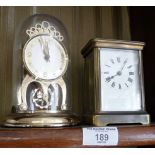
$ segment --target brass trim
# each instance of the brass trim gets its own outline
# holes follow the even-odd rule
[[[25,67],[28,72],[29,73],[36,79],[37,77],[37,80],[44,81],[51,81],[59,78],[65,74],[67,70],[69,62],[69,57],[67,51],[67,50],[63,44],[59,42],[54,38],[53,39],[57,41],[62,47],[64,49],[65,55],[65,61],[64,65],[65,63],[65,68],[64,69],[60,75],[58,77],[50,79],[45,79],[38,77],[30,71],[30,70],[27,66],[27,64],[25,60],[25,50],[27,46],[28,43],[33,39],[39,36],[49,36],[50,38],[50,35],[46,34],[39,34],[41,35],[37,35],[31,38],[25,43],[22,54],[22,59]]]
[[[142,50],[145,44],[144,42],[129,41],[119,40],[107,40],[99,38],[97,38],[89,40],[87,44],[85,45],[81,51],[81,53],[85,58],[91,51],[91,49],[96,47],[99,48],[118,48],[119,50],[119,48],[123,49],[121,48],[127,49]]]
[[[142,53],[143,52],[139,50],[139,59],[140,63],[139,61],[140,66],[139,64],[139,69],[140,77],[139,75],[140,80],[141,94],[142,107],[140,107],[144,110],[143,111],[147,110],[145,108],[145,96],[144,83],[144,78],[143,65]]]
[[[148,114],[144,113],[145,114],[97,114],[84,116],[84,122],[88,123],[86,124],[91,124],[97,126],[104,126],[118,124],[146,124],[146,125],[150,123],[150,116]]]
[[[101,103],[101,99],[100,84],[100,50],[98,48],[94,48],[94,65],[93,63],[94,71],[94,95],[95,109],[94,108],[95,112],[100,111],[101,108],[99,103]]]
[[[26,114],[16,114],[12,115],[9,117],[7,119],[3,124],[3,126],[8,127],[54,127],[71,126],[76,125],[80,123],[80,122],[77,115],[68,113],[54,114],[36,114],[31,114],[31,115],[24,113]]]
[[[53,83],[59,84],[60,88],[61,86],[62,92],[62,100],[61,109],[63,110],[67,110],[68,108],[67,109],[66,99],[67,93],[66,88],[67,90],[65,82],[62,77],[58,79],[49,82],[47,81],[42,82],[38,81],[31,76],[30,76],[27,74],[24,79],[21,86],[18,91],[17,96],[18,100],[18,104],[17,106],[20,110],[17,110],[18,114],[20,111],[23,112],[28,112],[27,108],[28,106],[26,99],[27,90],[30,84],[34,82],[35,82],[39,83],[41,87],[43,90],[44,94],[45,94],[49,91],[47,91],[50,84],[55,84]],[[41,111],[43,111],[42,109]]]

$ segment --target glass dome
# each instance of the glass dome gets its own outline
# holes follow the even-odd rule
[[[61,21],[52,16],[45,14],[37,14],[32,16],[31,16],[23,22],[19,28],[16,33],[14,42],[13,59],[13,84],[12,111],[12,115],[6,120],[5,125],[8,126],[20,126],[24,127],[37,126],[64,126],[75,125],[79,122],[75,114],[72,113],[71,102],[71,67],[70,52],[69,39],[67,31]]]

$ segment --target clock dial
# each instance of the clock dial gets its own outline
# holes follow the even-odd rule
[[[127,88],[131,85],[132,85],[133,82],[135,77],[134,76],[134,71],[135,69],[133,65],[130,65],[130,63],[133,63],[129,61],[131,60],[127,60],[129,59],[124,57],[121,59],[121,57],[113,56],[114,57],[109,60],[109,62],[107,59],[107,63],[110,65],[105,64],[105,70],[107,70],[103,72],[103,73],[105,77],[105,82],[109,83],[109,84],[112,88],[116,88],[120,90]]]
[[[141,90],[140,86],[139,57],[139,52],[137,51],[132,50],[116,49],[103,48],[101,49],[100,50],[100,59],[101,79],[101,100],[102,104],[101,107],[103,111],[136,111],[141,109]]]
[[[38,78],[44,80],[50,80],[55,79],[61,76],[65,73],[68,63],[68,57],[66,53],[65,48],[56,40],[50,36],[48,35],[39,35],[29,40],[26,44],[24,48],[24,52],[23,57],[26,68],[35,78]]]

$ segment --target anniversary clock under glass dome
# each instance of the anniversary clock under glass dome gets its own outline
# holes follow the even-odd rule
[[[5,125],[8,126],[16,126],[27,127],[36,126],[40,127],[49,126],[64,126],[75,125],[79,122],[77,118],[72,112],[71,103],[71,91],[70,54],[69,41],[67,32],[64,26],[59,20],[52,16],[42,14],[38,14],[30,17],[22,24],[20,28],[15,37],[13,57],[13,98],[12,115],[6,120]]]

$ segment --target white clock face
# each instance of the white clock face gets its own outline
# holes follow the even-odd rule
[[[141,95],[140,79],[139,64],[139,52],[132,50],[112,49],[107,48],[104,48],[100,49],[100,58],[101,78],[101,109],[104,111],[137,111],[141,109],[142,98]]]
[[[25,65],[28,71],[36,78],[38,78],[44,80],[50,80],[58,78],[58,77],[63,75],[66,70],[68,63],[68,57],[66,53],[65,48],[56,40],[50,36],[48,35],[39,35],[41,36],[37,36],[28,41],[25,46],[24,49],[23,57]]]

